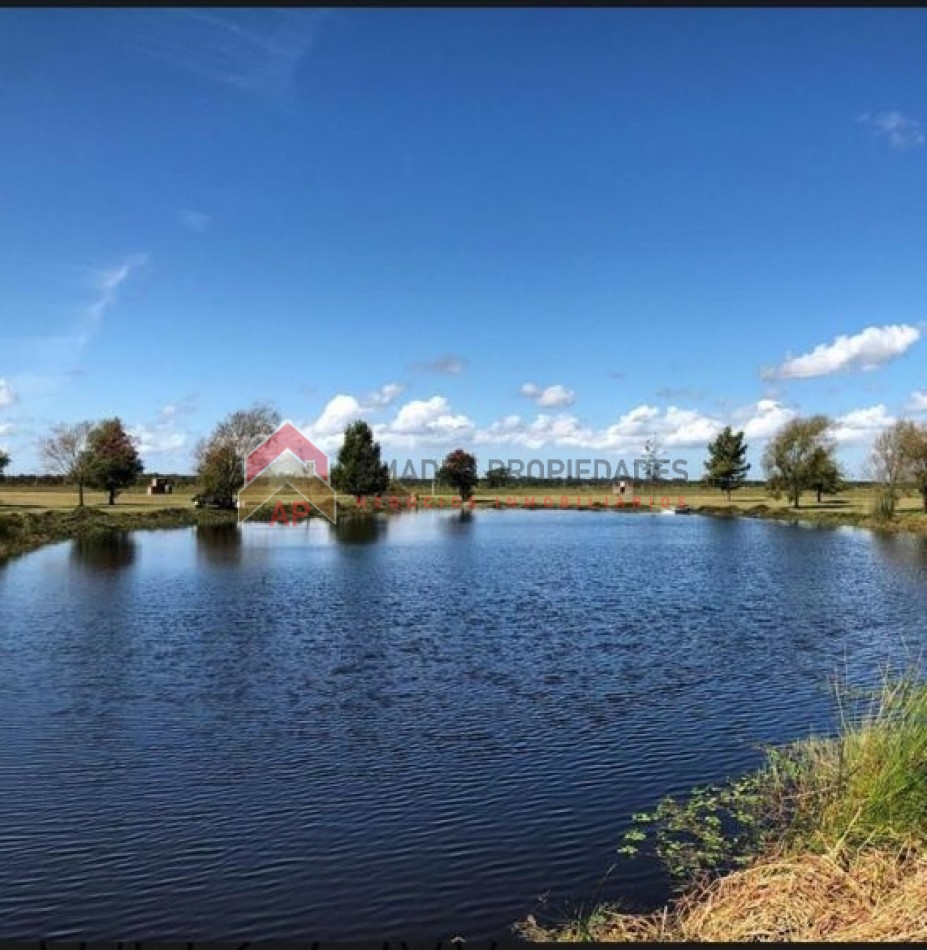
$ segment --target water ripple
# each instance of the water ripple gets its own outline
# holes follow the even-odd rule
[[[297,531],[254,526],[243,532],[189,530],[138,534],[114,547],[58,544],[10,564],[0,574],[0,938],[121,939],[450,937],[496,937],[547,893],[551,907],[587,900],[599,887],[632,812],[650,808],[663,795],[742,772],[760,761],[759,746],[830,727],[827,678],[838,670],[862,683],[886,660],[901,661],[927,642],[927,547],[915,540],[742,521],[506,511],[481,512],[469,520],[426,514],[390,519],[367,545],[318,523]],[[642,908],[663,899],[668,883],[659,867],[639,861],[616,864],[600,893]]]

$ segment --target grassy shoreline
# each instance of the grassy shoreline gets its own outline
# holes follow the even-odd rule
[[[727,504],[718,502],[717,495],[695,488],[677,499],[675,493],[661,506],[661,496],[641,494],[636,505],[629,497],[620,508],[610,494],[567,490],[547,491],[519,488],[494,492],[478,491],[465,507],[474,509],[579,510],[597,512],[648,513],[685,501],[693,514],[722,518],[748,517],[833,528],[847,526],[887,533],[927,534],[927,515],[912,505],[902,506],[891,521],[880,520],[868,512],[868,493],[858,493],[849,499],[812,504],[796,509],[767,501],[755,493]],[[86,508],[74,508],[74,493],[40,490],[28,492],[0,489],[0,562],[48,544],[81,537],[92,532],[154,529],[235,522],[237,513],[199,510],[192,506],[192,493],[153,497],[131,492],[125,493],[113,508],[99,503],[103,500],[91,497]],[[461,510],[460,500],[451,495],[418,495],[417,505],[410,509],[410,495],[385,496],[379,507],[370,500],[363,507],[367,514],[397,514],[414,510]],[[361,514],[353,498],[339,495],[339,509],[353,515]]]
[[[22,555],[46,545],[107,533],[140,530],[164,529],[211,524],[234,523],[235,515],[224,513],[176,507],[134,511],[106,510],[93,507],[85,507],[66,510],[48,510],[40,512],[16,512],[0,514],[0,562]]]
[[[718,505],[701,505],[692,509],[695,513],[713,517],[745,517],[794,523],[806,523],[822,527],[853,527],[888,533],[916,533],[927,534],[927,516],[917,512],[901,512],[890,520],[881,519],[867,512],[831,510],[776,508],[761,504],[748,508]]]
[[[694,790],[687,800],[665,799],[652,814],[633,816],[638,826],[626,835],[626,841],[649,841],[656,854],[684,886],[669,906],[650,914],[627,914],[616,905],[602,904],[570,921],[541,925],[531,915],[515,926],[516,933],[532,941],[674,942],[679,941],[816,941],[927,940],[927,685],[914,670],[899,677],[888,677],[866,698],[838,692],[839,729],[834,736],[812,737],[767,750],[765,762],[756,772],[716,788]]]
[[[854,508],[847,509],[825,506],[810,506],[797,509],[783,506],[775,506],[760,502],[749,506],[733,504],[699,503],[689,505],[690,513],[719,518],[748,518],[810,524],[822,527],[854,527],[890,533],[927,533],[927,514],[914,510],[901,511],[891,520],[881,519],[868,512]],[[565,508],[595,511],[617,511],[623,513],[662,511],[659,499],[654,497],[652,504],[649,496],[642,499],[640,505],[626,504],[618,509],[611,501],[605,503],[593,500],[589,503],[575,504],[575,496],[569,496],[573,502]],[[475,507],[496,509],[521,508],[528,510],[562,510],[558,496],[553,496],[549,505],[542,504],[544,496],[539,495],[531,506],[521,504],[507,505],[503,496],[498,499],[475,496]]]

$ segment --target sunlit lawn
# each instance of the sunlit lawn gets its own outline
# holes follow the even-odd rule
[[[645,484],[628,488],[623,498],[626,505],[637,496],[643,505],[649,505],[651,497],[656,508],[664,497],[673,505],[684,503],[692,507],[733,505],[737,508],[751,508],[760,504],[775,508],[788,508],[788,501],[783,497],[774,500],[762,487],[749,486],[734,492],[729,503],[724,493],[698,485],[664,485],[653,489]],[[518,506],[534,496],[536,506],[543,507],[545,496],[551,499],[550,507],[560,508],[562,496],[570,507],[587,507],[597,502],[613,507],[618,497],[611,490],[600,487],[542,488],[510,485],[499,489],[478,488],[475,493],[476,502],[493,503],[497,497],[501,506],[513,498]],[[0,485],[0,512],[73,509],[77,504],[77,491],[59,488],[25,488]],[[802,495],[801,509],[808,512],[825,513],[870,514],[875,492],[873,488],[850,488],[834,497],[825,496],[819,505],[812,491]],[[113,511],[141,511],[162,508],[191,507],[196,488],[179,488],[169,495],[147,495],[143,489],[128,490],[118,495]],[[898,514],[907,518],[916,517],[924,510],[920,495],[908,491],[898,502]],[[106,508],[106,493],[85,490],[85,505]],[[449,502],[455,493],[439,485],[435,497]],[[354,498],[339,493],[339,508],[354,508]],[[423,489],[418,487],[411,489],[420,500],[433,495],[430,486]]]

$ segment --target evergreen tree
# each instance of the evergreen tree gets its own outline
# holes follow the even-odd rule
[[[381,462],[381,447],[374,439],[369,425],[364,420],[357,420],[349,425],[345,430],[343,443],[336,462],[331,471],[331,485],[338,490],[353,495],[358,502],[363,496],[380,494],[388,488],[390,479],[388,466]]]
[[[744,431],[733,432],[730,426],[726,426],[708,446],[709,457],[704,463],[706,471],[705,482],[725,492],[730,502],[731,492],[742,486],[751,467],[745,460],[746,452],[748,447],[744,441]]]

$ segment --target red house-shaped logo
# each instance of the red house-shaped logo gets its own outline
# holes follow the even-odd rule
[[[245,458],[245,482],[246,486],[272,466],[284,459],[293,457],[304,465],[306,470],[328,482],[329,474],[329,458],[291,423],[286,420]]]
[[[329,481],[329,458],[291,422],[286,421],[244,458],[244,484],[238,495],[239,522],[247,521],[269,502],[275,502],[273,524],[279,520],[289,524],[284,499],[290,497],[294,524],[310,516],[310,506],[334,523],[337,518],[337,495]]]

